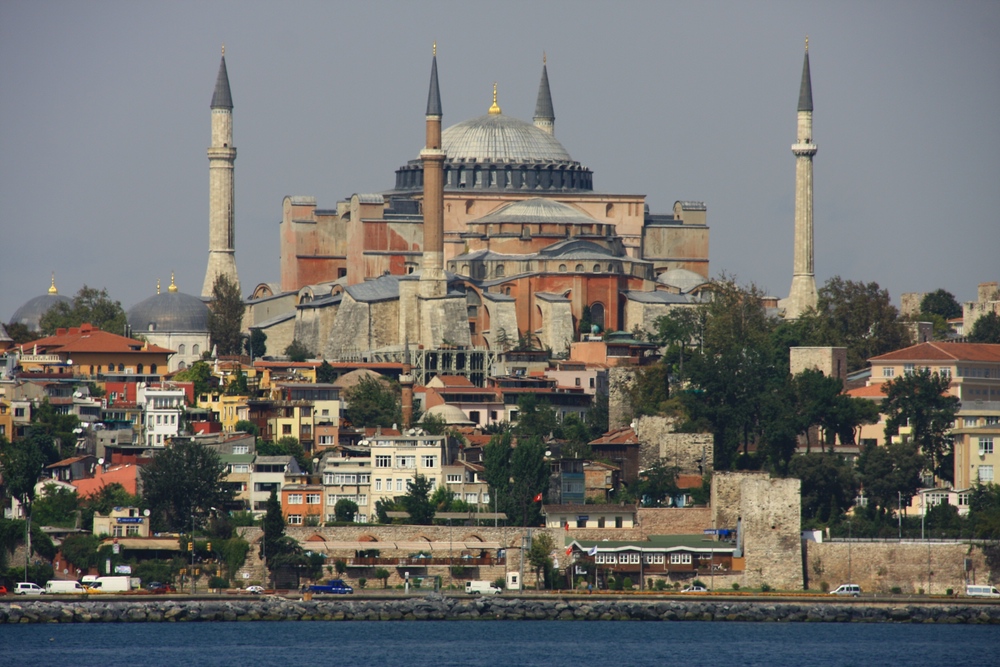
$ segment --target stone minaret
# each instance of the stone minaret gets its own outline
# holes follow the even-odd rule
[[[796,159],[796,171],[793,278],[788,299],[784,302],[786,319],[797,319],[809,308],[817,305],[814,263],[813,199],[813,157],[818,149],[812,140],[812,125],[813,103],[807,38],[806,43],[797,114],[797,142],[791,146]]]
[[[404,357],[402,371],[399,380],[401,387],[401,406],[402,428],[404,432],[412,426],[413,404],[413,386],[414,378],[412,374],[412,369],[411,358],[408,339],[406,339],[404,346]]]
[[[546,58],[543,53],[543,69],[536,103],[536,107],[533,119],[535,126],[554,136],[554,126],[555,118],[547,72]]]
[[[225,274],[233,284],[239,285],[234,252],[235,231],[234,224],[234,165],[237,150],[233,147],[232,112],[233,106],[223,47],[223,53],[211,105],[211,118],[212,140],[208,150],[210,185],[209,240],[209,258],[202,293],[203,298],[211,297],[214,284],[218,276]]]
[[[426,145],[420,154],[423,166],[423,261],[420,279],[420,297],[433,298],[446,296],[447,288],[443,259],[443,163],[446,155],[442,149],[441,131],[442,111],[438,80],[435,43],[433,54],[431,76],[426,115]]]

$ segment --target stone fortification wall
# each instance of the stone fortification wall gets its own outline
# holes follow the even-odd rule
[[[629,367],[611,367],[609,371],[609,430],[614,430],[628,426],[632,418],[633,413],[629,396],[629,392],[635,381],[635,370]]]
[[[902,293],[900,296],[900,307],[899,311],[901,317],[912,317],[921,313],[921,303],[923,299],[928,293],[918,293]]]
[[[989,571],[979,547],[958,542],[878,542],[840,541],[822,543],[804,542],[804,551],[810,590],[819,590],[823,581],[829,585],[830,590],[844,583],[856,583],[867,593],[890,593],[895,586],[905,594],[924,592],[941,596],[949,589],[960,593],[967,583],[988,583]],[[970,561],[971,569],[966,571],[966,558]]]
[[[648,468],[660,460],[673,467],[677,467],[682,474],[697,474],[702,475],[712,471],[714,452],[714,440],[710,433],[675,433],[676,420],[670,418],[657,416],[642,416],[635,420],[636,435],[640,443],[640,468]]]
[[[421,620],[596,620],[794,622],[875,622],[973,624],[1000,624],[1000,605],[962,603],[931,605],[846,604],[840,601],[791,602],[699,599],[688,600],[593,596],[524,598],[493,596],[449,598],[431,594],[421,597],[358,600],[358,596],[338,596],[334,599],[299,600],[272,596],[249,596],[218,600],[70,601],[32,600],[0,605],[0,624],[37,623],[278,621]]]
[[[744,585],[757,588],[766,583],[773,587],[788,590],[802,587],[803,579],[800,552],[800,490],[801,482],[797,479],[771,479],[764,476],[749,476],[741,485],[740,512],[746,568],[744,575]]]
[[[638,508],[638,515],[639,530],[645,535],[682,535],[701,534],[705,528],[712,528],[712,509],[707,507],[694,507],[692,508]]]

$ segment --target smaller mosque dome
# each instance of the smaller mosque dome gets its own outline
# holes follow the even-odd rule
[[[448,404],[442,404],[429,408],[421,418],[421,422],[429,416],[442,417],[446,425],[473,425],[474,423],[458,407]]]
[[[22,324],[32,331],[38,331],[40,327],[40,319],[51,308],[61,303],[72,304],[72,299],[58,294],[55,284],[54,274],[48,293],[30,299],[17,309],[10,320],[10,324]]]
[[[686,269],[676,268],[662,273],[657,277],[657,282],[679,289],[681,293],[686,293],[706,283],[711,282],[707,278],[695,272]]]
[[[151,296],[132,307],[127,314],[128,323],[136,333],[143,331],[170,332],[208,332],[208,320],[209,310],[206,304],[199,298],[177,291],[172,279],[169,291]]]

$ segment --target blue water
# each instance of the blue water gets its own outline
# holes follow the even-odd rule
[[[358,622],[294,622],[0,625],[0,665],[85,667],[208,666],[289,667],[299,665],[442,667],[466,665],[573,667],[671,665],[698,667],[703,665],[748,666],[871,667],[884,665],[978,667],[994,663],[1000,628],[994,626],[766,623],[470,621]]]

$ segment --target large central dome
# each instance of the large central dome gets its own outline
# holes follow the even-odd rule
[[[545,162],[550,163],[572,163],[570,155],[555,137],[531,124],[513,117],[500,114],[488,114],[459,123],[444,130],[442,137],[443,148],[449,161],[517,163]]]

